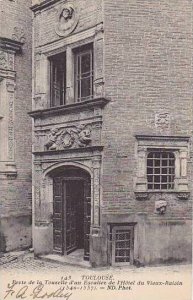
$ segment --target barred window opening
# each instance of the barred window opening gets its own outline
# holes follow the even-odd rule
[[[175,157],[173,152],[157,151],[153,151],[148,153],[147,160],[147,173],[148,189],[153,190],[170,190],[174,189],[175,169]]]

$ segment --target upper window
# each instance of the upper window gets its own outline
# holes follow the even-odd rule
[[[175,157],[173,152],[163,151],[158,150],[160,151],[152,151],[148,153],[147,158],[147,177],[148,189],[153,190],[170,190],[174,189],[175,169]]]
[[[61,53],[51,57],[50,62],[50,72],[51,70],[50,79],[50,96],[51,104],[50,102],[51,107],[64,105],[66,102],[66,57],[65,53]]]
[[[93,48],[92,44],[89,44],[89,45],[76,49],[75,54],[75,96],[76,102],[78,102],[92,99],[93,97]]]
[[[74,58],[72,59],[67,57],[66,52],[55,55],[50,58],[50,106],[52,107],[59,106],[67,104],[72,103],[72,96],[74,93],[74,102],[79,102],[89,100],[93,98],[93,44],[88,44],[73,50]],[[70,94],[71,99],[69,101],[69,92],[66,98],[66,93],[67,81],[68,83],[68,89],[71,89]],[[74,74],[67,74],[67,69],[66,65],[68,65],[69,69],[73,69],[74,68]],[[72,83],[68,82],[70,77],[71,82]],[[74,82],[72,81],[74,76]],[[73,63],[74,64],[73,68],[72,67]]]

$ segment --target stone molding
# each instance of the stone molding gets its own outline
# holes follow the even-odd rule
[[[49,6],[50,6],[60,1],[61,0],[32,0],[32,4],[31,9],[33,12],[36,12],[48,7]]]
[[[90,152],[97,151],[101,152],[103,150],[103,146],[87,146],[89,147],[79,148],[68,148],[61,150],[55,150],[49,151],[51,150],[43,151],[33,151],[32,154],[34,154],[36,156],[53,156],[58,154],[67,153],[77,153],[75,152],[81,153]]]
[[[70,104],[62,106],[54,107],[46,109],[39,110],[35,110],[31,112],[28,113],[30,116],[34,118],[34,119],[43,117],[44,116],[48,116],[59,115],[71,112],[75,112],[81,110],[87,109],[93,107],[103,107],[111,100],[104,98],[94,98],[94,99],[86,101]]]
[[[176,194],[176,197],[180,199],[186,199],[188,198],[187,194],[189,193],[188,182],[187,162],[189,153],[189,144],[190,136],[163,136],[141,135],[136,135],[137,143],[137,149],[136,153],[137,163],[137,171],[135,183],[135,194],[137,200],[146,200],[147,198],[146,194],[168,193]],[[173,152],[175,156],[175,172],[174,189],[170,190],[148,190],[147,185],[147,169],[146,165],[147,153],[152,149],[160,149]]]
[[[177,196],[179,200],[188,200],[190,196],[190,192],[179,192]]]
[[[39,161],[35,160],[34,163],[33,173],[34,183],[34,196],[35,218],[35,222],[52,223],[50,216],[52,215],[53,199],[53,181],[51,176],[50,178],[50,172],[59,167],[72,166],[76,166],[81,169],[86,171],[90,174],[91,182],[91,215],[92,217],[91,222],[92,222],[91,226],[99,229],[100,223],[100,212],[101,190],[100,184],[101,168],[101,163],[102,147],[100,150],[99,147],[96,150],[92,149],[92,154],[89,158],[85,154],[79,155],[77,159],[75,156],[71,157],[70,162],[64,155],[62,160],[58,161],[58,159],[41,158]]]
[[[23,42],[12,39],[4,38],[5,37],[0,37],[0,49],[2,49],[8,51],[13,51],[17,53],[21,53],[23,44]]]

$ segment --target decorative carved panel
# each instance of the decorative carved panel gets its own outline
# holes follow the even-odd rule
[[[84,147],[89,146],[92,140],[91,133],[91,127],[89,124],[83,125],[85,124],[79,124],[81,125],[71,127],[69,128],[55,128],[50,131],[47,137],[47,141],[45,145],[46,149],[49,150],[61,150],[66,148],[77,147]]]
[[[159,113],[156,113],[155,116],[155,124],[156,128],[160,128],[158,129],[163,130],[169,129],[170,125],[170,114],[167,112],[163,112]]]

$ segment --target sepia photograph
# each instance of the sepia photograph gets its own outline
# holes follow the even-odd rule
[[[27,299],[102,300],[192,300],[192,217],[193,181],[193,28],[192,20],[193,8],[191,0],[0,0],[0,300]]]

